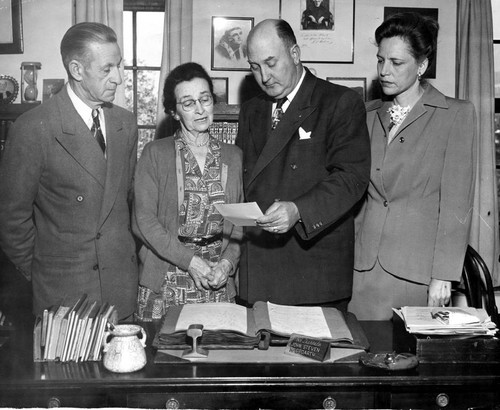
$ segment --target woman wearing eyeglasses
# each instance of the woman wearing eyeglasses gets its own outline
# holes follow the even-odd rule
[[[134,232],[142,241],[143,245],[139,253],[141,265],[136,318],[143,321],[160,320],[169,306],[191,303],[220,302],[233,302],[236,295],[235,275],[240,255],[240,242],[243,230],[224,220],[213,205],[219,203],[234,203],[243,201],[242,180],[242,155],[239,147],[221,142],[209,135],[209,128],[213,121],[214,98],[212,81],[206,71],[197,63],[185,63],[170,72],[165,82],[163,95],[165,112],[178,121],[180,126],[173,136],[156,140],[146,145],[137,166],[135,175],[133,225]]]

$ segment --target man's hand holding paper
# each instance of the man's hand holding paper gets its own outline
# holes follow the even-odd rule
[[[237,226],[256,226],[256,220],[260,217],[264,215],[256,202],[251,202],[249,203],[243,203],[221,204],[215,204],[216,208],[223,217],[231,222]]]
[[[286,202],[276,201],[267,209],[265,215],[256,220],[258,226],[267,231],[273,233],[286,233],[295,225],[300,218],[300,215],[297,206],[292,202]]]

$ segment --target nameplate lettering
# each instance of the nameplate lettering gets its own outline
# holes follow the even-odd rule
[[[290,337],[285,350],[285,354],[300,356],[323,362],[324,361],[329,359],[330,355],[330,342],[319,339],[308,337],[296,334],[292,334]]]

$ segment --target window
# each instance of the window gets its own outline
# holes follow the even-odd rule
[[[125,99],[127,108],[136,115],[139,132],[138,155],[139,157],[145,144],[154,138],[156,123],[160,71],[162,52],[165,0],[151,0],[145,1],[125,0],[123,20],[124,48],[123,52],[124,64]]]

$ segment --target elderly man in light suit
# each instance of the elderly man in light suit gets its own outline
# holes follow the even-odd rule
[[[119,69],[122,59],[115,33],[107,26],[96,23],[81,23],[69,28],[61,43],[61,55],[70,80],[63,90],[45,103],[21,116],[12,126],[0,166],[0,246],[13,263],[27,278],[32,280],[34,313],[39,315],[43,309],[60,302],[70,306],[80,295],[87,293],[89,300],[115,305],[120,319],[127,318],[133,313],[136,299],[138,276],[134,242],[130,228],[129,198],[137,151],[137,130],[134,114],[112,104],[117,87],[122,81]]]
[[[365,120],[366,114],[363,102],[357,93],[347,88],[329,83],[312,75],[300,62],[300,51],[289,23],[282,20],[266,20],[255,26],[248,37],[248,58],[253,74],[264,93],[243,104],[240,114],[237,143],[243,150],[245,199],[256,202],[266,214],[257,220],[258,227],[248,228],[240,266],[240,295],[243,301],[251,304],[258,300],[294,305],[317,305],[332,306],[347,310],[347,300],[351,297],[354,241],[353,207],[362,196],[369,181],[370,157],[369,139]],[[288,98],[281,107],[284,114],[279,114],[278,103],[284,97]]]

